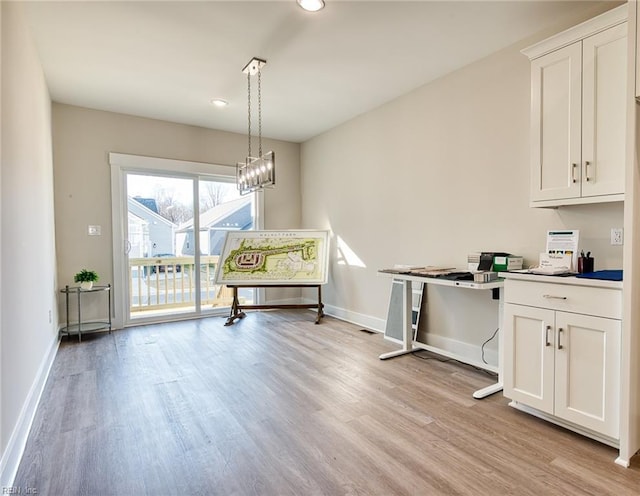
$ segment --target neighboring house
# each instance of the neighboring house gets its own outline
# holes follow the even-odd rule
[[[252,200],[251,196],[246,196],[213,207],[200,215],[200,250],[202,255],[220,255],[226,231],[231,230],[247,230],[253,228]],[[194,255],[193,218],[177,227],[176,244],[178,248],[179,255]]]
[[[159,254],[175,254],[175,241],[176,224],[158,214],[155,199],[136,197],[128,197],[128,206],[129,241],[131,243],[130,258],[152,257]]]
[[[141,258],[147,256],[149,243],[149,230],[148,226],[149,222],[142,218],[134,214],[129,211],[128,216],[128,230],[129,252],[129,257],[134,258]]]

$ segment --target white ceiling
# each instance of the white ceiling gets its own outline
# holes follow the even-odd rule
[[[263,98],[263,136],[297,142],[301,142],[437,78],[562,21],[571,11],[594,7],[594,2],[557,1],[388,1],[326,0],[326,9],[316,13],[303,12],[293,0],[267,1],[119,1],[25,2],[25,10],[40,56],[53,101],[241,133],[247,133],[247,83],[241,68],[254,56],[268,60],[262,74]],[[227,100],[230,105],[222,110],[211,105],[209,100],[218,97]]]

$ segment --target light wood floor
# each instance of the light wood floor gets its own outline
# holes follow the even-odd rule
[[[380,362],[378,354],[396,348],[381,336],[328,317],[315,326],[311,312],[253,312],[230,328],[219,318],[140,327],[93,336],[81,342],[63,340],[32,429],[15,485],[23,489],[35,488],[39,495],[469,495],[640,495],[640,461],[636,459],[629,470],[615,465],[616,450],[554,426],[510,408],[500,393],[484,400],[472,400],[471,392],[494,381],[490,376],[465,366],[428,359],[427,352]]]

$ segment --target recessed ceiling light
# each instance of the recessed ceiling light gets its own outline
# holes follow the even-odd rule
[[[325,4],[324,0],[296,0],[300,7],[307,11],[314,12],[318,11],[324,8]]]
[[[214,98],[209,102],[213,105],[220,108],[228,106],[228,102],[226,100],[218,98]]]

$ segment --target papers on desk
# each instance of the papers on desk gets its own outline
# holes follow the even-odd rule
[[[407,275],[422,277],[439,278],[452,280],[456,281],[461,280],[474,281],[474,274],[470,272],[450,267],[439,267],[433,266],[415,267],[410,269],[404,268],[399,268],[395,265],[393,269],[382,269],[378,271],[384,273]]]
[[[540,267],[544,267],[545,261],[547,266],[560,267],[564,266],[567,272],[577,270],[578,245],[579,239],[579,230],[567,230],[563,231],[547,231],[546,258],[544,259],[541,253]]]
[[[407,271],[411,271],[411,270],[423,268],[425,266],[419,265],[412,265],[398,264],[394,264],[393,269],[389,269],[387,270]]]
[[[380,269],[379,272],[395,274],[407,274],[434,277],[449,273],[455,270],[454,268],[450,268],[430,266],[413,266],[396,264],[392,269]]]
[[[528,273],[537,275],[560,276],[572,275],[576,273],[579,235],[579,230],[568,230],[564,231],[547,231],[547,239],[546,252],[540,253],[538,266],[522,271],[515,272]]]
[[[417,269],[412,270],[411,274],[430,277],[438,277],[447,275],[451,273],[457,269],[453,268],[448,268],[440,267],[428,266]]]

